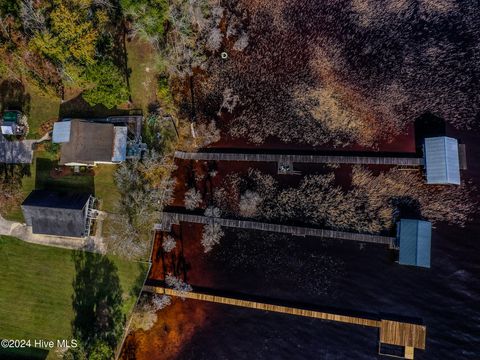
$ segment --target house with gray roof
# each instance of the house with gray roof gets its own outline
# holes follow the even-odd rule
[[[73,119],[55,123],[52,136],[52,142],[60,144],[60,165],[75,166],[94,166],[100,163],[108,164],[119,163],[126,160],[128,134],[128,130],[127,126],[106,122],[95,122],[78,119]]]
[[[81,193],[61,192],[45,190],[35,190],[30,193],[21,206],[22,210],[27,226],[32,226],[32,234],[38,234],[73,237],[84,237],[89,235],[90,229],[90,213],[92,209],[94,199],[92,195],[85,193]]]

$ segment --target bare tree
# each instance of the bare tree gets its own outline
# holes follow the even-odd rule
[[[168,253],[174,249],[176,245],[176,241],[175,240],[171,235],[166,235],[168,236],[165,236],[162,242],[162,247],[164,251]]]
[[[31,34],[44,31],[46,29],[46,25],[45,18],[42,13],[41,9],[37,8],[35,4],[38,1],[30,0],[23,0],[21,3],[20,13],[20,17],[25,31]]]
[[[201,243],[204,248],[204,252],[207,253],[211,251],[215,245],[219,244],[221,239],[225,235],[220,225],[214,222],[210,223],[205,225],[204,226],[202,234]]]
[[[181,279],[170,274],[167,274],[165,278],[165,283],[166,281],[167,286],[171,287],[180,294],[177,294],[184,300],[187,293],[193,291],[192,287]]]
[[[154,294],[152,298],[152,303],[153,307],[155,310],[156,311],[160,310],[170,305],[171,303],[171,297],[167,296],[169,295],[158,294]]]
[[[189,210],[193,210],[198,207],[202,201],[202,197],[200,192],[194,188],[190,188],[189,190],[185,192],[185,199],[184,197],[185,208]]]
[[[241,35],[236,41],[233,46],[233,49],[237,51],[242,51],[248,46],[249,42],[249,38],[247,34],[246,33],[242,33]]]
[[[230,88],[225,88],[224,92],[223,93],[223,101],[219,112],[219,114],[222,109],[226,109],[229,113],[232,113],[239,102],[239,96],[234,94],[232,89]]]
[[[240,214],[243,217],[254,217],[258,215],[263,198],[256,192],[249,190],[247,190],[241,195],[239,204]]]
[[[209,217],[218,218],[221,216],[221,211],[218,207],[210,206],[205,209],[205,216]]]
[[[128,259],[139,259],[147,257],[148,247],[148,242],[143,239],[136,228],[131,223],[126,215],[116,214],[109,214],[107,219],[108,219],[106,226],[108,236],[104,236],[104,242],[107,253],[113,254]]]
[[[204,147],[208,145],[216,142],[220,140],[220,130],[216,127],[216,123],[212,120],[209,124],[201,123],[195,129],[197,144],[200,147]]]
[[[130,331],[135,331],[141,329],[145,331],[151,329],[158,319],[157,314],[158,311],[170,305],[171,303],[171,298],[166,295],[155,294],[151,296],[144,294],[140,299],[132,315],[132,319],[130,327]]]

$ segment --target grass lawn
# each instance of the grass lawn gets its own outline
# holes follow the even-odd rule
[[[107,212],[111,213],[115,213],[117,210],[117,205],[120,199],[120,194],[114,182],[114,173],[117,167],[116,165],[103,164],[101,165],[97,165],[94,170],[95,174],[94,180],[95,194],[96,198],[100,200],[100,209]]]
[[[144,113],[147,113],[148,104],[156,100],[157,79],[156,62],[156,51],[151,45],[146,42],[136,38],[126,43],[128,58],[128,66],[131,71],[129,79],[130,87],[134,106],[143,109]]]
[[[27,90],[30,96],[30,109],[28,118],[29,128],[29,133],[27,137],[30,139],[37,139],[45,135],[40,131],[42,123],[57,121],[59,115],[61,100],[62,99],[50,96],[46,96],[42,94],[36,89],[27,85]]]
[[[59,97],[52,94],[43,93],[41,90],[30,84],[26,81],[21,83],[16,80],[7,78],[4,79],[0,78],[0,107],[3,112],[6,109],[13,109],[20,110],[28,116],[29,130],[28,139],[34,139],[39,138],[44,135],[41,126],[44,123],[56,121],[59,115],[61,101]]]
[[[74,290],[72,283],[75,276],[75,264],[72,256],[74,251],[26,243],[14,238],[1,236],[0,241],[0,295],[0,338],[15,339],[70,339],[72,335],[71,322],[74,317],[72,302],[72,297]],[[126,315],[131,311],[146,270],[146,265],[123,260],[113,257],[108,257],[117,267],[123,294],[123,311]]]
[[[93,174],[64,176],[59,178],[52,178],[50,174],[51,170],[56,166],[56,156],[44,150],[39,150],[34,153],[34,159],[31,168],[31,176],[24,176],[22,180],[22,186],[23,198],[26,198],[31,191],[35,189],[68,190],[73,191],[93,193],[101,202],[100,209],[109,212],[115,212],[116,205],[121,197],[114,183],[113,176],[116,166],[114,165],[99,165],[94,168],[95,176]],[[20,204],[18,204],[5,214],[5,218],[12,221],[25,222],[22,214]]]

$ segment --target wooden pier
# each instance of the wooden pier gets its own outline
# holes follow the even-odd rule
[[[396,238],[385,236],[338,231],[314,228],[306,227],[292,226],[276,224],[251,221],[209,217],[204,216],[169,212],[162,212],[162,222],[155,225],[155,230],[162,231],[170,231],[173,224],[180,224],[180,222],[187,222],[201,224],[215,223],[225,227],[265,231],[295,235],[296,236],[310,236],[323,238],[336,239],[371,243],[388,245],[391,248],[395,248]]]
[[[162,287],[145,285],[143,290],[147,292],[208,302],[279,313],[300,316],[361,326],[371,327],[379,329],[379,352],[382,344],[397,346],[404,348],[404,358],[409,359],[414,359],[414,348],[425,350],[426,334],[426,327],[423,325],[398,321],[383,319],[379,316],[376,318],[369,318],[345,315],[338,313],[317,311],[300,308],[270,304],[261,302],[245,300],[238,298],[218,296],[194,291],[190,292],[181,292],[173,289]]]
[[[458,145],[459,153],[459,165],[461,170],[467,170],[468,168],[467,163],[466,148],[465,144],[460,144]]]
[[[354,156],[332,155],[312,155],[290,154],[273,154],[259,153],[255,154],[241,153],[197,152],[189,152],[175,151],[175,157],[181,159],[211,161],[227,161],[250,162],[275,162],[288,164],[299,163],[328,164],[354,164],[377,165],[424,166],[424,159],[416,157],[399,157],[377,156]]]

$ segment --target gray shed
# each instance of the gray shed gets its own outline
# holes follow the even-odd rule
[[[80,237],[87,236],[86,232],[88,227],[88,220],[87,216],[92,197],[90,194],[82,193],[59,192],[44,190],[33,190],[21,205],[24,216],[27,225],[32,227],[32,232],[36,234],[55,235],[59,236]]]

